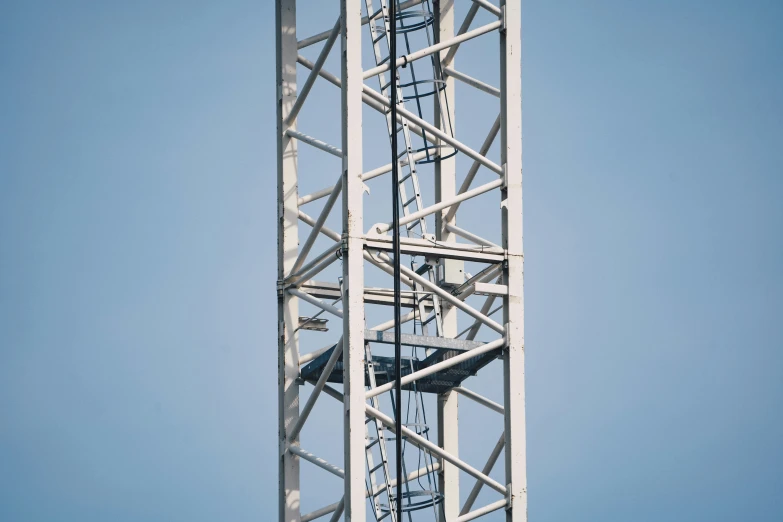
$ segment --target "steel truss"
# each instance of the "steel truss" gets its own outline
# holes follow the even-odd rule
[[[521,21],[519,0],[400,0],[394,20],[389,15],[388,0],[335,0],[335,21],[330,29],[297,41],[297,0],[276,0],[278,196],[279,521],[304,522],[325,517],[362,522],[372,517],[398,522],[393,507],[402,502],[409,520],[468,521],[502,509],[508,522],[527,521],[525,424],[521,126]],[[402,344],[412,351],[400,373],[379,353],[394,340],[393,294],[388,286],[365,286],[365,278],[376,280],[393,275],[392,221],[365,225],[366,182],[392,172],[392,163],[363,171],[363,148],[372,138],[363,131],[362,110],[365,105],[383,115],[389,136],[397,132],[404,150],[394,152],[399,169],[401,263]],[[503,415],[503,431],[480,469],[458,457],[458,395]],[[500,100],[499,114],[483,142],[475,150],[455,132],[455,80]],[[308,430],[308,419],[325,394],[343,403],[343,462],[331,463],[302,447],[299,436]],[[341,139],[331,144],[297,129],[300,112],[306,110],[315,85],[325,81],[339,88],[341,96]],[[461,72],[454,64],[459,46],[475,38],[499,39],[500,82],[497,87]],[[298,162],[300,143],[341,159],[343,172],[333,178],[334,184],[300,196]],[[305,514],[301,512],[300,469],[302,465],[320,467],[344,483],[342,499]],[[469,219],[456,225],[462,203],[489,193],[499,194],[501,237],[494,242],[478,234]],[[464,379],[499,358],[503,367],[503,405],[462,387]],[[421,467],[405,469],[401,485],[392,477],[389,446],[400,442],[419,453]],[[414,421],[394,418],[384,401],[398,380],[417,412]],[[433,442],[424,412],[425,394],[437,394],[437,433]],[[420,170],[432,168],[435,203],[426,204]],[[390,25],[396,23],[404,54],[390,58],[388,45]],[[307,346],[315,335],[327,340],[328,320],[342,324],[339,339]],[[376,66],[362,69],[362,46],[372,46]],[[330,54],[339,54],[341,70],[338,76],[324,69]],[[322,42],[316,61],[307,60],[299,51]],[[501,482],[490,476],[502,453],[505,473]],[[467,497],[460,498],[460,473],[472,479]],[[473,506],[483,488],[496,498],[481,507]],[[337,232],[326,225],[340,213],[333,208],[341,202],[341,229]],[[367,324],[368,308],[380,309],[381,324]],[[482,167],[495,178],[479,185],[473,183]],[[325,199],[318,214],[308,215],[303,207]],[[465,263],[480,267],[475,274],[457,277]],[[396,121],[391,121],[391,90],[397,92]],[[470,28],[480,11],[493,21]],[[455,26],[455,4],[466,12],[459,28]],[[429,39],[417,45],[408,35],[418,31]],[[456,161],[462,154],[470,166],[460,173]],[[391,77],[392,58],[405,76]],[[399,422],[403,441],[389,440]],[[500,143],[497,159],[489,156],[498,135]],[[300,404],[300,388],[309,387],[308,399]],[[314,310],[311,317],[300,316],[300,307]],[[426,115],[421,108],[428,102],[433,110]],[[305,81],[298,84],[297,65]],[[364,82],[378,82],[378,91]],[[480,330],[487,340],[477,340]]]

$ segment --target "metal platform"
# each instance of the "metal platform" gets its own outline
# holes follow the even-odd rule
[[[413,383],[401,386],[405,391],[415,389],[420,392],[441,394],[461,385],[466,378],[474,375],[498,356],[496,351],[478,355],[448,368],[428,376],[422,377]],[[441,348],[429,348],[433,352],[423,359],[415,359],[408,357],[403,357],[402,378],[415,371],[421,370],[457,355],[464,353],[465,349]],[[372,359],[375,371],[376,386],[380,386],[393,381],[397,379],[393,357],[373,355]],[[333,346],[301,369],[301,378],[306,381],[315,381],[319,379],[327,362],[334,351]],[[326,382],[343,383],[343,358],[341,355]],[[369,386],[369,378],[365,371],[365,385]],[[475,342],[470,344],[483,345],[484,343]],[[403,344],[411,344],[407,338]],[[385,342],[379,338],[376,342]],[[405,337],[411,338],[415,336],[409,335]]]

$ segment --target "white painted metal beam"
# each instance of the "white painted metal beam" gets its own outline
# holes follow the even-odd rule
[[[286,279],[287,283],[296,280],[307,271],[315,267],[318,263],[331,256],[335,256],[339,250],[339,245],[330,245],[330,246],[308,263],[303,266],[297,271],[287,275]]]
[[[497,461],[505,444],[505,432],[502,432],[485,465],[482,470],[482,473],[489,475]],[[484,485],[485,484],[477,479],[460,512],[460,515],[465,515],[469,513],[479,494]]]
[[[298,42],[298,49],[304,48],[319,42],[325,40],[329,37],[330,31],[328,30],[303,39]],[[400,4],[399,9],[402,10],[418,5],[424,2],[426,0],[409,0]],[[364,16],[361,20],[362,25],[369,23],[369,16]]]
[[[342,189],[342,180],[338,180],[334,187],[330,196],[324,205],[321,212],[305,242],[301,247],[296,260],[291,270],[296,271],[300,269],[307,257],[319,233],[330,213]]]
[[[338,157],[342,157],[342,152],[339,148],[335,147],[313,137],[289,128],[285,133],[289,136],[335,156]]]
[[[473,520],[487,514],[503,508],[507,507],[508,503],[507,499],[502,499],[471,512],[460,516],[455,519],[454,518],[454,522],[465,522]]]
[[[401,67],[417,60],[466,41],[477,37],[497,29],[502,25],[502,21],[496,21],[450,39],[414,52],[399,58],[396,61],[397,67]],[[387,63],[382,65],[372,68],[364,72],[364,79],[370,78],[387,71],[392,67]]]
[[[328,187],[299,198],[299,206],[303,205],[330,195],[333,191],[333,187]],[[366,181],[382,175],[391,172],[392,168],[392,163],[387,164],[367,172],[363,173],[361,177],[362,181]],[[427,156],[427,151],[420,151],[412,155],[414,161],[422,159]]]
[[[396,322],[392,319],[371,328],[371,330],[378,331],[385,331],[390,329],[394,327]],[[410,321],[414,319],[418,314],[418,310],[414,310],[406,314],[401,317],[401,323],[405,323]]]
[[[453,296],[428,280],[420,276],[413,271],[404,266],[401,269],[402,272],[414,281],[429,289],[454,306],[471,316],[476,320],[480,321],[499,333],[504,334],[505,332],[502,326],[483,314],[482,314],[463,302]]]
[[[461,152],[467,156],[482,164],[499,175],[503,174],[504,169],[490,160],[483,154],[477,152],[436,127],[403,108],[398,108],[398,115],[413,123]],[[365,84],[363,87],[365,93],[375,100],[385,106],[390,106],[389,100]]]
[[[457,394],[450,392],[438,395],[438,445],[456,457],[459,457],[459,399]],[[458,516],[460,496],[460,469],[445,460],[442,469],[438,475],[438,481],[441,492],[444,496],[440,516],[442,522],[446,522]],[[456,91],[454,79],[444,75],[445,89],[439,93],[440,103],[435,105],[434,120],[444,132],[452,131],[455,135],[457,131],[456,108]],[[454,198],[456,189],[456,156],[452,155],[435,163],[435,203]],[[437,41],[447,41],[455,37],[455,0],[440,0],[434,14],[439,20],[439,32]],[[442,334],[448,338],[455,338],[458,331],[458,308],[445,303],[441,310]],[[455,240],[454,234],[444,226],[455,223],[455,219],[445,220],[446,212],[442,210],[435,213],[435,232],[438,243],[449,243]],[[445,271],[449,259],[440,258],[438,270]],[[442,61],[449,52],[445,49],[439,52],[438,60]]]
[[[385,116],[387,111],[383,104],[373,98],[369,95],[363,93],[362,98],[362,102]],[[342,86],[342,80],[331,73],[322,69],[319,73],[320,76],[339,88]],[[314,64],[299,54],[297,61],[308,69],[314,69]],[[409,129],[416,134],[424,138],[424,134],[419,126],[411,123],[409,125]],[[402,118],[398,116],[398,123]],[[429,136],[425,139],[431,139]]]
[[[503,180],[499,179],[473,189],[456,196],[446,201],[442,201],[410,214],[399,220],[400,227],[439,211],[443,209],[448,208],[455,204],[475,197],[500,187],[503,183]],[[375,228],[378,233],[383,233],[391,229],[392,223],[388,223]]]
[[[344,503],[344,498],[339,501],[302,516],[302,522],[308,522],[334,512],[341,508]],[[432,465],[424,467],[410,473],[404,478],[403,483],[406,483],[426,474],[431,472],[440,470],[441,466],[439,462],[434,462]],[[386,486],[379,485],[373,492],[367,491],[366,494],[367,497],[373,496],[380,492]],[[397,484],[396,479],[390,479],[390,487],[394,488]]]
[[[363,201],[362,162],[362,146],[363,142],[362,121],[361,12],[362,0],[341,0],[340,7],[343,22],[341,44],[342,57],[341,70],[342,146],[344,153],[342,158],[343,196],[342,200],[344,249],[343,254],[343,307],[345,314],[343,325],[344,351],[344,453],[346,476],[344,484],[344,506],[346,522],[366,522],[365,493],[365,364],[364,336],[365,324],[364,297]],[[339,509],[332,518],[336,520],[339,515]]]
[[[454,388],[454,391],[461,394],[470,399],[502,415],[504,414],[503,406],[477,393],[463,387],[459,386]]]
[[[473,3],[470,7],[456,35],[464,35],[468,30],[479,9],[479,4]],[[441,59],[442,66],[445,67],[451,64],[458,49],[460,44],[452,45],[448,50],[445,57]]]
[[[307,293],[296,288],[289,288],[287,292],[313,305],[342,319],[344,315],[342,310],[340,310],[333,306]]]
[[[477,295],[489,295],[504,296],[508,294],[508,286],[504,285],[480,282],[477,282],[474,286],[474,293]]]
[[[300,355],[299,360],[299,365],[301,366],[313,360],[335,346],[335,343],[330,343],[330,344],[312,352],[305,354]]]
[[[320,508],[302,516],[301,518],[301,522],[310,522],[326,515],[332,513],[339,508],[344,505],[344,501],[342,498],[340,501],[324,507]]]
[[[498,98],[500,97],[500,90],[488,84],[456,70],[450,67],[445,67],[443,70],[445,74],[475,88]]]
[[[481,263],[501,263],[505,258],[502,249],[494,250],[489,247],[483,248],[479,246],[475,247],[456,243],[445,243],[441,244],[424,240],[420,242],[408,241],[402,242],[401,249],[402,255],[424,256],[439,259],[456,259]],[[387,236],[373,237],[368,237],[365,241],[365,248],[386,252],[392,252],[391,238]]]
[[[345,478],[345,474],[344,470],[305,450],[298,446],[291,445],[288,449],[292,453],[308,461],[340,478]]]
[[[287,136],[287,131],[295,129],[295,125],[287,125],[286,119],[296,99],[297,86],[296,69],[296,0],[275,0],[275,7],[277,122],[277,170],[278,236],[277,278],[280,282],[290,273],[298,246],[297,141]],[[299,375],[298,348],[298,299],[285,292],[279,292],[278,297],[278,481],[278,522],[300,522],[300,478],[299,459],[287,449],[289,443],[287,428],[298,421],[299,387],[296,381]],[[291,444],[299,444],[295,438]]]
[[[328,37],[326,42],[300,92],[294,105],[286,118],[286,123],[291,124],[297,116],[313,85],[318,74],[326,60],[340,31],[340,19],[339,17]]]
[[[452,232],[457,235],[474,243],[480,245],[492,248],[502,249],[497,245],[479,236],[468,231],[451,224],[447,223],[444,228],[448,231]]]
[[[486,0],[471,0],[475,3],[479,5],[496,16],[501,17],[502,13],[500,9]]]
[[[386,263],[375,259],[366,251],[363,256],[369,262],[390,275],[394,274],[392,268]],[[337,242],[340,242],[340,235],[325,226],[322,226],[320,232],[322,234]],[[301,210],[298,213],[298,219],[311,226],[315,225],[315,220]],[[412,287],[413,285],[410,279],[405,277],[400,281],[409,287]]]
[[[297,279],[295,284],[296,288],[301,286],[337,261],[340,258],[332,252],[329,253],[333,254],[328,256],[316,263],[308,270],[303,272]]]
[[[342,355],[343,347],[343,340],[341,337],[336,345],[332,354],[325,365],[321,375],[316,383],[312,392],[305,405],[300,412],[299,418],[289,432],[289,441],[295,440],[298,436],[319,396],[337,362]]]
[[[494,123],[480,149],[478,154],[483,157],[487,154],[493,143],[500,129],[501,123],[501,116],[499,115]],[[469,169],[458,192],[460,194],[468,192],[480,166],[482,163],[474,158],[474,162]],[[452,205],[447,213],[447,217],[451,219],[455,216],[461,202]],[[503,175],[502,170],[499,174]]]
[[[479,347],[471,349],[420,370],[411,373],[401,378],[400,381],[403,386],[422,378],[428,376],[456,365],[464,361],[491,351],[503,348],[506,340],[502,338],[497,340],[487,343]],[[372,389],[366,392],[366,397],[369,398],[377,396],[394,388],[396,381],[392,381]]]
[[[508,489],[493,479],[477,470],[468,464],[450,454],[420,435],[406,427],[402,425],[401,430],[406,437],[408,441],[432,453],[453,464],[463,471],[474,477],[504,495],[506,495]],[[392,430],[396,427],[393,420],[378,410],[368,405],[366,407],[367,414],[378,419]]]
[[[508,251],[508,260],[504,268],[503,282],[508,285],[509,293],[504,298],[504,322],[508,330],[509,343],[504,358],[504,383],[506,484],[509,484],[510,506],[506,512],[506,522],[527,522],[527,512],[525,393],[524,300],[523,293],[522,143],[521,52],[521,6],[518,0],[500,0],[500,7],[504,12],[505,30],[500,33],[501,94],[501,162],[505,167],[505,185],[501,195],[503,246]]]

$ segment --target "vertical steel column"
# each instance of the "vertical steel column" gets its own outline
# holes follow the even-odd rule
[[[508,295],[504,297],[504,319],[508,344],[504,357],[505,443],[506,481],[510,496],[511,505],[506,512],[506,522],[525,522],[527,518],[524,351],[523,252],[522,178],[521,77],[521,6],[519,0],[500,0],[504,25],[500,32],[501,94],[501,162],[504,168],[505,182],[501,194],[503,246],[508,252],[508,259],[504,267],[504,280],[508,287]]]
[[[438,445],[446,451],[456,457],[458,456],[458,393],[451,391],[438,396]],[[459,468],[441,458],[441,468],[438,474],[440,491],[444,496],[441,515],[441,522],[453,520],[459,515],[460,508],[459,485]],[[449,330],[446,326],[446,320],[447,314],[444,314],[444,332]],[[456,309],[452,307],[448,313],[456,314]]]
[[[365,482],[365,426],[364,331],[365,325],[364,306],[363,237],[363,185],[360,177],[362,173],[362,94],[361,35],[361,0],[341,0],[342,34],[341,42],[342,48],[341,65],[343,180],[343,278],[344,396],[345,420],[344,424],[345,520],[353,522],[364,522],[366,517]]]
[[[402,423],[402,396],[401,377],[402,373],[401,332],[402,325],[401,316],[401,256],[399,203],[400,191],[397,120],[398,99],[397,62],[397,21],[396,0],[392,0],[389,6],[389,22],[390,30],[388,34],[391,92],[390,103],[390,117],[393,131],[391,135],[392,189],[392,223],[393,245],[393,274],[394,312],[394,371],[398,377],[394,383],[395,397],[394,405],[395,435],[396,489],[395,502],[390,501],[390,510],[396,510],[396,517],[392,520],[403,521],[403,472],[404,464],[403,460]]]
[[[297,257],[298,247],[298,193],[297,170],[297,142],[286,135],[286,130],[295,129],[296,121],[286,126],[285,121],[296,99],[296,71],[297,49],[296,24],[296,0],[276,0],[277,138],[278,239],[278,337],[279,429],[279,522],[300,522],[300,483],[299,458],[288,450],[287,431],[296,424],[299,416],[299,390],[295,381],[299,375],[298,352],[298,335],[295,331],[298,324],[298,299],[282,291],[281,284],[286,274],[290,272]],[[298,437],[291,444],[298,445]]]
[[[458,394],[453,391],[438,396],[438,443],[446,452],[458,457]],[[450,463],[442,461],[440,470],[438,474],[440,491],[444,496],[441,513],[441,521],[452,520],[459,515],[460,507],[459,484],[459,469]],[[435,200],[438,202],[452,198],[456,195],[456,156],[435,162]],[[435,105],[434,121],[445,132],[450,132],[443,124],[443,120],[450,121],[455,134],[455,81],[452,77],[444,75],[443,80],[447,83],[444,92],[440,97],[441,103]],[[433,4],[435,12],[437,42],[444,41],[454,37],[454,0],[435,0]],[[443,337],[454,338],[458,332],[457,309],[443,302],[442,317]],[[436,213],[436,238],[440,241],[450,241],[455,239],[453,233],[445,229],[446,224],[456,224],[455,217],[444,223],[447,210]],[[439,59],[443,60],[448,53],[448,49],[439,52]],[[441,149],[442,155],[448,155],[452,149]],[[441,115],[441,109],[449,112]]]

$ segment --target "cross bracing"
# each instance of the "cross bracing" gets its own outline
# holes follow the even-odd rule
[[[278,314],[280,477],[279,520],[398,520],[398,508],[408,520],[464,521],[504,514],[507,521],[526,521],[521,131],[520,4],[511,0],[396,0],[394,16],[388,0],[334,0],[332,20],[307,19],[315,10],[313,0],[276,0],[278,127]],[[459,396],[498,415],[500,437],[487,444],[481,463],[462,457],[459,444]],[[497,364],[502,368],[502,404],[469,390],[471,379]],[[388,355],[395,338],[393,312],[396,298],[401,308],[400,343],[406,354],[398,369]],[[303,475],[318,474],[319,493],[330,491],[334,497],[316,506],[301,487]],[[479,66],[460,61],[468,45],[478,48]],[[403,388],[404,414],[395,419],[395,384]],[[402,289],[396,297],[391,286],[396,260]],[[399,220],[391,219],[392,194],[399,195]],[[395,259],[392,234],[396,226],[400,236],[399,259]],[[337,405],[342,415],[330,417],[322,412]],[[391,57],[391,34],[395,32],[398,53]],[[399,443],[404,457],[397,463],[393,449]],[[318,27],[314,34],[302,35],[300,27]],[[396,136],[397,150],[390,150],[390,137]],[[399,463],[402,480],[393,472]],[[397,185],[390,183],[396,167]]]

